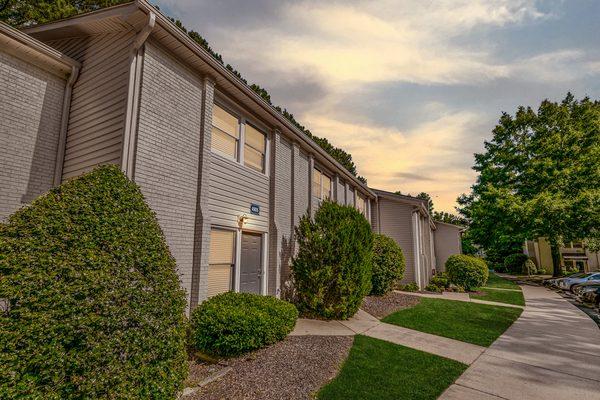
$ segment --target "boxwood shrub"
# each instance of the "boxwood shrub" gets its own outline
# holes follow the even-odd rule
[[[190,321],[191,329],[192,344],[196,349],[206,353],[222,356],[234,356],[272,344],[283,339],[293,330],[299,313],[292,304],[274,297],[245,293],[226,292],[213,297],[205,301],[193,310]]]
[[[507,272],[513,274],[519,274],[523,273],[524,265],[529,258],[528,256],[522,253],[515,253],[508,256],[504,259],[504,266]]]
[[[447,260],[445,266],[448,277],[451,283],[462,287],[466,290],[471,290],[486,285],[489,274],[487,264],[481,259],[477,257],[466,255],[456,254],[450,256]]]
[[[146,204],[138,187],[126,178],[116,166],[100,168],[51,190],[11,216],[7,223],[0,224],[0,298],[6,302],[6,310],[0,313],[0,398],[65,399],[101,398],[124,399],[155,398],[174,398],[186,376],[185,296],[180,287],[175,265],[155,216]]]
[[[292,262],[292,275],[295,287],[295,301],[301,314],[311,317],[330,319],[347,319],[356,313],[364,297],[371,291],[372,248],[373,236],[370,225],[363,215],[353,207],[340,205],[331,201],[324,201],[316,212],[312,220],[307,214],[301,218],[299,224],[295,229],[298,246],[298,252]]]
[[[405,261],[402,250],[392,238],[381,234],[375,234],[373,244],[372,275],[372,285],[371,294],[378,295],[382,295],[387,293],[392,290],[396,283],[402,279],[405,269]]]

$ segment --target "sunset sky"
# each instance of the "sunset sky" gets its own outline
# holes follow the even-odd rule
[[[542,99],[561,100],[569,89],[578,97],[600,98],[600,0],[536,1],[483,0],[313,1],[290,1],[276,0],[238,1],[158,0],[161,9],[205,37],[213,48],[251,83],[257,83],[269,91],[274,104],[285,107],[316,135],[323,136],[352,154],[360,174],[366,177],[371,187],[414,194],[423,191],[431,193],[437,210],[453,211],[456,197],[469,189],[474,180],[473,153],[481,151],[502,111],[513,113],[518,105],[537,106]]]

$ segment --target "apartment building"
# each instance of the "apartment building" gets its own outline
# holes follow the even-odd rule
[[[140,187],[150,207],[155,211],[177,265],[180,278],[192,308],[208,297],[229,290],[280,296],[290,277],[290,263],[294,250],[293,229],[302,215],[313,214],[324,199],[356,207],[372,224],[375,231],[391,235],[402,247],[407,260],[406,282],[416,281],[423,288],[436,268],[435,226],[422,200],[368,188],[190,37],[145,0],[141,0],[19,31],[0,23],[0,115],[0,139],[3,145],[0,160],[0,221],[55,185],[105,164],[116,164]]]
[[[4,218],[51,187],[103,164],[116,164],[139,185],[148,203],[156,213],[178,267],[182,285],[188,294],[191,308],[209,296],[229,290],[278,295],[290,275],[289,264],[293,250],[292,229],[302,215],[314,212],[322,200],[329,199],[357,207],[368,219],[375,194],[169,20],[145,1],[141,0],[25,30],[25,34],[3,25],[3,41],[21,39],[23,54],[40,48],[54,58],[59,73],[44,72],[28,57],[2,51],[1,75],[13,85],[3,87],[2,112],[13,113],[11,108],[3,107],[15,96],[20,96],[19,114],[1,121],[2,138],[7,144],[10,157],[2,159],[0,218]],[[23,128],[23,132],[12,132],[14,125],[27,120],[35,121],[37,125]],[[7,169],[14,163],[21,163],[16,168],[30,173],[17,174]],[[21,90],[36,81],[37,87],[26,93]],[[28,146],[21,146],[17,140],[28,140]]]
[[[600,270],[600,253],[591,251],[585,247],[582,241],[576,241],[567,243],[559,249],[560,253],[560,262],[561,266],[567,269],[576,269],[582,272],[592,272]],[[541,237],[535,240],[529,240],[524,243],[524,254],[528,255],[533,260],[537,267],[541,267],[551,274],[553,264],[551,248],[549,243],[546,238]]]

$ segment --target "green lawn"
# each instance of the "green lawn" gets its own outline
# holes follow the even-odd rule
[[[482,294],[470,293],[469,296],[474,299],[484,300],[517,305],[525,305],[525,301],[523,295],[521,291],[515,291],[501,290],[489,289],[484,287],[478,289],[479,292],[483,292]]]
[[[435,399],[463,373],[467,365],[431,354],[360,335],[357,335],[349,355],[337,377],[320,390],[317,397],[321,400],[343,400],[362,399],[366,400],[407,399],[422,400]]]
[[[483,346],[489,346],[499,336],[518,318],[522,311],[518,308],[506,307],[440,299],[422,298],[418,305],[391,314],[384,318],[383,322],[389,323],[420,331],[429,333]]]
[[[487,284],[486,287],[498,288],[511,289],[515,289],[519,290],[520,288],[517,284],[509,280],[503,278],[491,272],[490,272]]]

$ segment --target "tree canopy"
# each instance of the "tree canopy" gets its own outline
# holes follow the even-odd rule
[[[561,103],[544,100],[536,111],[529,107],[519,107],[514,116],[503,113],[490,141],[485,141],[485,152],[475,155],[475,164],[473,168],[479,175],[471,193],[460,197],[459,201],[461,214],[470,221],[470,227],[474,240],[483,247],[489,257],[500,259],[515,250],[520,251],[524,240],[547,237],[552,249],[555,275],[559,272],[559,247],[564,242],[583,239],[594,241],[598,238],[600,225],[600,103],[586,98],[577,101],[570,92]]]
[[[131,0],[0,0],[0,19],[14,26],[27,26],[45,23],[87,12],[94,11],[99,9],[124,3]],[[265,101],[272,106],[297,128],[309,137],[322,148],[354,176],[366,185],[366,179],[357,174],[357,169],[351,154],[340,148],[333,145],[325,138],[315,136],[294,118],[294,115],[283,108],[272,103],[270,95],[266,89],[255,83],[249,84],[238,71],[229,64],[225,64],[221,55],[213,50],[206,39],[197,32],[192,30],[187,30],[180,20],[168,17],[183,31],[192,39],[201,46],[230,71],[242,82],[247,85]],[[159,12],[159,7],[155,6]]]

